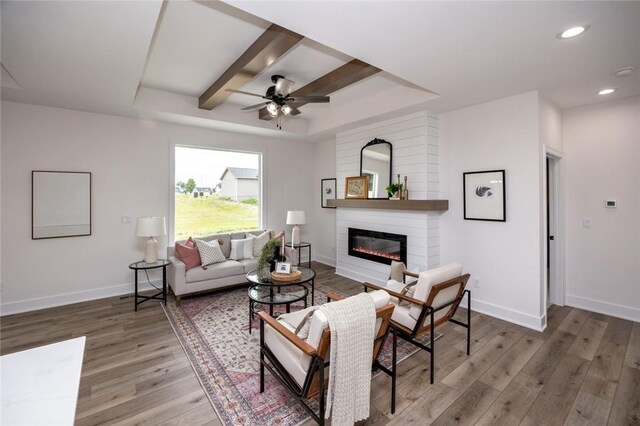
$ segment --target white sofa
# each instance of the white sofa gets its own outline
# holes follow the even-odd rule
[[[177,299],[184,295],[210,290],[214,290],[239,285],[247,285],[247,281],[244,275],[257,267],[257,259],[246,259],[237,261],[229,259],[232,239],[244,239],[246,234],[261,235],[265,230],[255,230],[211,235],[197,238],[206,241],[219,240],[222,251],[227,260],[223,262],[209,265],[204,268],[199,266],[186,270],[185,264],[175,256],[175,246],[168,247],[167,254],[171,263],[168,267],[168,281]],[[291,256],[291,258],[297,261],[297,256]],[[179,242],[184,243],[184,240]]]
[[[197,238],[206,241],[219,240],[222,251],[227,260],[223,262],[206,266],[206,270],[200,266],[186,270],[184,263],[175,256],[175,247],[169,246],[167,250],[168,258],[171,262],[168,268],[168,281],[178,301],[182,295],[211,290],[218,289],[247,283],[245,276],[248,272],[256,268],[257,259],[246,259],[238,261],[229,259],[231,248],[231,239],[244,239],[247,232],[258,236],[265,231],[261,231],[247,231],[212,235]]]

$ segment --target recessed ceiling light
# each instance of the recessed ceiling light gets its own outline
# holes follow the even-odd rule
[[[572,38],[584,33],[588,30],[589,26],[585,25],[586,26],[578,26],[570,28],[564,31],[560,34],[559,33],[559,38],[564,39]]]
[[[600,95],[607,95],[615,92],[615,89],[611,88],[609,88],[601,90],[597,93]]]
[[[633,72],[634,68],[632,67],[623,67],[625,68],[621,68],[615,71],[615,75],[618,77],[624,77],[631,74]]]

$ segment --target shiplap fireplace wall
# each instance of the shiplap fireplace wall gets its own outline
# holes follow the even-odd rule
[[[385,139],[393,145],[393,183],[397,178],[397,174],[408,177],[409,199],[439,199],[439,156],[438,119],[436,115],[426,112],[421,112],[337,134],[336,142],[336,170],[338,198],[344,198],[345,177],[359,175],[360,161],[360,150],[366,143],[375,138]],[[336,273],[360,281],[383,283],[388,279],[389,266],[348,255],[348,227],[407,235],[407,263],[410,270],[417,267],[421,270],[429,269],[439,265],[439,213],[435,212],[428,213],[411,211],[338,208],[336,215]]]

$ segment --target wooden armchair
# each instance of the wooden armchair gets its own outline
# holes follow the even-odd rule
[[[434,384],[434,363],[435,359],[434,344],[434,332],[436,327],[448,321],[463,327],[467,329],[467,355],[470,355],[470,346],[471,322],[470,318],[471,306],[471,292],[465,288],[470,274],[461,275],[463,266],[454,263],[416,274],[404,270],[403,275],[418,278],[407,293],[403,291],[404,284],[391,281],[384,287],[364,282],[365,291],[383,289],[391,295],[391,301],[396,307],[393,312],[391,320],[392,332],[405,340],[430,353],[430,383]],[[467,323],[452,318],[465,294],[467,295]],[[429,347],[415,340],[426,333],[430,333],[430,342]]]
[[[319,425],[324,425],[325,405],[325,389],[328,385],[328,374],[330,338],[331,334],[326,316],[319,310],[314,311],[310,319],[308,337],[304,339],[294,332],[301,320],[315,307],[311,307],[301,311],[283,315],[276,320],[265,312],[258,313],[260,320],[260,393],[264,392],[264,372],[265,368],[271,372],[314,419]],[[389,294],[384,291],[376,291],[371,293],[374,299],[376,310],[376,331],[372,359],[372,369],[379,369],[392,377],[392,413],[395,412],[396,358],[396,340],[394,337],[391,371],[378,363],[378,358],[390,328],[390,319],[395,306],[389,302]],[[319,399],[319,410],[317,414],[303,400],[317,395]],[[342,299],[337,294],[328,293],[328,301]]]

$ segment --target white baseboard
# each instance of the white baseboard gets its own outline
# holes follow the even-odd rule
[[[640,323],[640,309],[596,300],[584,297],[566,294],[566,305],[599,313]]]
[[[333,258],[321,255],[315,255],[313,260],[326,265],[330,266],[335,267],[336,265],[335,257]]]
[[[528,328],[538,331],[543,331],[546,327],[546,315],[540,318],[514,310],[475,299],[472,293],[472,310],[484,314],[494,317]],[[361,282],[367,281],[376,284],[385,285],[376,278],[347,269],[338,267],[336,270],[337,275],[352,279]],[[466,296],[461,303],[462,308],[467,306]]]
[[[0,316],[3,316],[66,305],[76,303],[89,301],[104,298],[129,294],[134,293],[134,283],[128,283],[114,286],[50,296],[5,303],[0,304]],[[139,284],[139,291],[145,291],[154,289],[147,282]],[[162,281],[152,280],[153,284],[162,287]]]
[[[543,331],[546,327],[546,315],[538,317],[493,304],[480,300],[474,298],[472,291],[471,310],[494,317],[528,328],[538,331]],[[460,306],[465,308],[467,305],[466,295]]]

